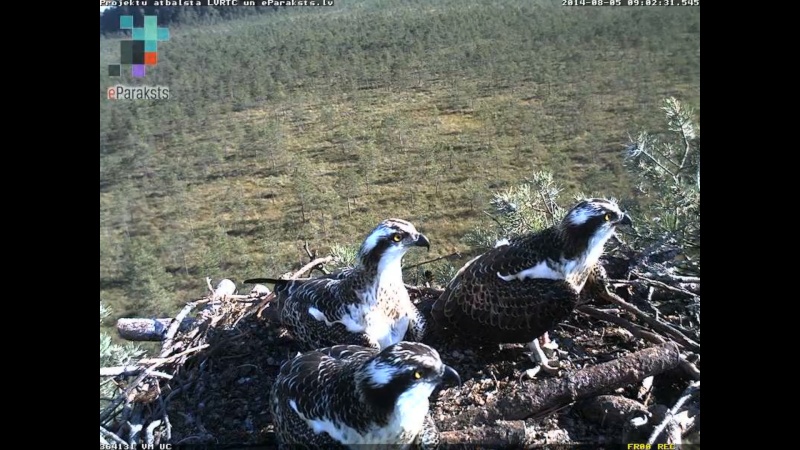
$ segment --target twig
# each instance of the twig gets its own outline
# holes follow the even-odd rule
[[[302,275],[311,270],[317,267],[330,262],[334,260],[333,256],[329,256],[321,258],[317,258],[313,260],[304,266],[295,273],[289,280],[294,280],[298,279]]]
[[[534,442],[535,432],[531,427],[527,427],[522,419],[512,421],[498,421],[493,426],[479,427],[472,427],[460,430],[448,431],[444,431],[440,433],[440,439],[442,444],[449,445],[456,445],[468,442],[472,445],[478,445],[478,448],[485,446],[491,448],[521,448],[529,446]]]
[[[602,297],[613,303],[617,304],[625,310],[635,315],[650,325],[657,331],[669,336],[684,347],[688,347],[695,351],[700,352],[700,344],[692,340],[679,331],[675,329],[668,324],[661,322],[645,313],[635,306],[627,302],[615,294],[609,291],[605,291]]]
[[[210,277],[206,277],[206,283],[211,295],[213,296],[214,292],[214,289],[211,283],[211,279]]]
[[[632,274],[640,278],[654,279],[659,281],[681,283],[700,284],[700,277],[676,275],[671,273],[661,272],[657,271],[655,267],[649,266],[644,266],[653,272],[643,272],[633,271]]]
[[[309,241],[305,241],[304,244],[304,249],[310,260],[318,259],[316,257],[316,252],[312,252],[309,247],[308,242]],[[324,274],[327,275],[331,272],[327,270],[321,265],[318,266],[320,267],[315,267],[319,270]]]
[[[640,282],[647,284],[653,287],[656,287],[673,292],[686,295],[695,299],[699,295],[692,292],[682,288],[674,287],[660,281],[650,279],[642,277],[640,277],[635,280],[614,280],[614,283],[618,283],[624,285],[634,285]]]
[[[647,443],[652,445],[659,436],[673,419],[685,402],[689,400],[694,394],[700,390],[700,381],[694,381],[685,389],[682,395],[673,407],[666,415],[664,419],[654,430],[650,436]]]
[[[160,358],[166,357],[172,349],[174,338],[180,326],[184,319],[198,303],[196,302],[190,302],[180,311],[167,331],[161,351],[159,355]],[[210,278],[206,278],[208,282],[210,288]]]
[[[475,426],[492,422],[499,419],[508,420],[524,420],[542,411],[548,410],[606,391],[638,382],[647,377],[665,372],[677,366],[681,360],[678,347],[673,341],[662,345],[641,350],[608,362],[592,366],[569,373],[565,377],[548,379],[535,383],[522,383],[518,389],[495,396],[484,404],[482,408],[468,411],[452,418],[452,422],[471,424]]]
[[[593,307],[586,305],[575,308],[580,312],[589,316],[621,326],[632,333],[635,336],[652,343],[661,345],[667,342],[665,339],[658,335],[645,330],[640,327],[621,317],[615,316],[599,310]],[[700,372],[695,365],[687,360],[681,354],[681,360],[679,365],[693,380],[700,380]]]
[[[100,413],[100,424],[104,423],[111,415],[118,406],[124,401],[126,401],[129,396],[144,379],[149,375],[149,371],[156,368],[161,364],[155,364],[143,372],[121,393]]]
[[[121,403],[126,400],[133,391],[147,376],[151,375],[151,371],[166,363],[177,359],[190,353],[198,351],[208,347],[208,344],[203,344],[167,358],[163,358],[143,359],[138,363],[145,364],[155,361],[156,362],[145,370],[120,394],[100,413],[100,424],[104,423]]]
[[[193,347],[171,356],[164,358],[161,357],[157,358],[148,358],[140,360],[139,364],[149,364],[153,363],[157,367],[166,363],[174,361],[182,357],[187,355],[204,349],[209,347],[209,344],[203,344],[198,346]]]
[[[503,234],[508,234],[508,231],[503,225],[497,218],[493,216],[489,213],[485,211],[482,212],[489,217],[498,224],[501,229],[503,232]]]
[[[100,377],[105,377],[128,376],[139,374],[145,368],[137,366],[119,366],[117,367],[112,367],[100,368]],[[172,375],[157,371],[151,371],[150,374],[154,376],[166,379],[172,379]]]
[[[142,413],[139,408],[135,408],[135,414],[132,416],[132,420],[127,422],[128,427],[129,425],[130,432],[128,438],[128,442],[131,447],[135,445],[137,437],[141,431],[143,427],[141,423],[142,417]]]
[[[166,403],[164,398],[159,384],[156,384],[157,391],[160,410],[162,419],[165,426],[165,430],[163,436],[167,442],[171,442],[171,424],[167,412]]]
[[[455,252],[448,255],[441,256],[436,258],[425,261],[405,267],[403,268],[406,269],[410,269],[441,260],[453,257],[461,257],[461,254],[459,252]]]
[[[160,420],[155,420],[146,427],[145,432],[145,442],[148,446],[152,448],[154,444],[154,438],[153,433],[156,427],[160,426],[162,421]]]
[[[655,344],[664,344],[666,340],[655,334],[650,332],[631,322],[621,317],[615,316],[599,310],[589,305],[583,305],[575,308],[580,312],[589,316],[612,323],[620,326],[631,332],[634,336]]]
[[[127,446],[127,443],[122,439],[114,433],[106,429],[102,426],[100,426],[100,435],[115,442],[115,443]]]

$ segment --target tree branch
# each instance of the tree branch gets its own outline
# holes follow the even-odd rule
[[[606,300],[618,305],[623,309],[633,314],[648,324],[656,330],[670,337],[683,346],[699,352],[700,348],[700,344],[692,340],[679,331],[670,326],[668,323],[661,322],[645,313],[635,306],[627,302],[612,292],[605,291],[602,296]]]
[[[576,308],[580,313],[621,326],[630,332],[635,336],[649,342],[659,345],[665,344],[668,341],[658,335],[645,330],[640,327],[621,317],[615,316],[587,305],[583,305]],[[692,379],[700,380],[700,371],[691,363],[682,356],[679,365]]]
[[[700,380],[690,383],[689,385],[684,391],[682,395],[670,411],[666,415],[664,419],[654,430],[647,443],[652,445],[667,426],[673,419],[686,401],[688,401],[694,394],[700,390]]]
[[[163,340],[170,326],[175,319],[173,318],[159,318],[155,319],[145,318],[119,318],[116,325],[119,336],[124,339],[131,341],[159,341]],[[196,321],[191,318],[185,318],[180,322],[178,331],[185,332],[192,328]]]
[[[139,366],[119,366],[115,367],[110,367],[100,368],[100,377],[130,376],[138,374],[145,369]],[[150,374],[154,376],[166,379],[173,379],[172,375],[157,371],[151,371]]]
[[[463,413],[451,420],[460,423],[470,423],[475,425],[490,424],[497,420],[523,420],[543,411],[547,411],[596,394],[639,382],[649,376],[655,375],[676,367],[681,361],[679,350],[675,343],[670,342],[626,355],[615,360],[585,368],[568,374],[564,377],[547,379],[541,381],[520,383],[518,390],[494,397],[486,402],[482,408]]]
[[[296,272],[290,279],[293,280],[297,279],[307,272],[316,268],[322,267],[322,265],[333,261],[333,256],[328,256],[321,258],[317,258],[308,263]]]
[[[126,442],[118,436],[105,428],[102,426],[100,426],[100,436],[109,439],[118,444],[123,445],[127,447],[127,442]]]

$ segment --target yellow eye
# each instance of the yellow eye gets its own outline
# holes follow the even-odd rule
[[[609,213],[606,213],[604,217],[605,221],[609,221],[611,217]]]
[[[414,374],[415,379],[420,379],[422,376],[422,374],[418,371],[417,370]]]
[[[396,233],[392,236],[392,240],[395,242],[400,242],[402,239],[402,237],[400,233]]]

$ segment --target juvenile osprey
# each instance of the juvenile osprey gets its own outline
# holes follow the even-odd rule
[[[394,444],[406,449],[412,443],[426,447],[435,447],[438,443],[438,432],[428,412],[430,395],[442,381],[460,382],[460,377],[454,369],[443,364],[437,351],[425,344],[410,342],[401,342],[379,351],[373,348],[343,345],[308,352],[284,363],[272,387],[270,403],[275,431],[279,442],[284,446],[306,445],[315,448],[370,448],[362,446]]]
[[[433,305],[432,318],[437,325],[468,340],[486,343],[529,343],[535,356],[546,369],[546,360],[536,340],[561,321],[567,318],[578,302],[580,294],[587,282],[591,280],[593,293],[606,288],[607,281],[603,267],[598,262],[606,242],[614,233],[617,225],[632,225],[631,219],[613,202],[603,199],[585,199],[571,209],[559,225],[510,240],[503,240],[493,249],[475,258],[462,267]]]
[[[401,259],[409,249],[416,246],[430,247],[429,240],[409,222],[398,219],[389,219],[380,223],[369,235],[359,249],[356,266],[334,275],[302,280],[282,280],[260,279],[246,280],[247,283],[269,282],[275,284],[274,290],[279,302],[281,321],[297,339],[309,349],[343,344],[364,346],[382,349],[403,340],[409,330],[411,340],[420,341],[425,333],[426,322],[410,299],[402,278]]]

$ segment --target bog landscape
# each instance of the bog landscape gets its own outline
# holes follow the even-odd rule
[[[588,296],[551,329],[542,347],[557,370],[537,370],[528,346],[519,343],[473,346],[433,329],[424,340],[460,375],[461,385],[440,385],[430,397],[430,414],[443,444],[509,448],[585,443],[594,448],[653,443],[700,445],[700,7],[567,7],[560,1],[463,0],[421,1],[355,0],[324,7],[119,7],[106,9],[100,16],[100,434],[101,444],[188,444],[204,446],[278,445],[269,394],[284,362],[305,350],[282,322],[275,293],[255,292],[244,280],[261,277],[279,279],[330,276],[357,264],[359,247],[379,222],[393,217],[410,221],[430,242],[429,250],[412,248],[402,259],[402,279],[411,300],[430,323],[433,305],[462,266],[501,242],[561,224],[568,211],[583,197],[611,199],[633,220],[633,228],[620,228],[605,245],[600,261],[608,276],[608,292]],[[135,25],[146,15],[157,15],[159,27],[169,27],[169,39],[158,43],[158,62],[141,78],[109,76],[107,66],[120,60],[120,41],[131,38],[119,25],[121,15],[133,15]],[[107,88],[116,85],[168,87],[168,99],[108,99]]]

